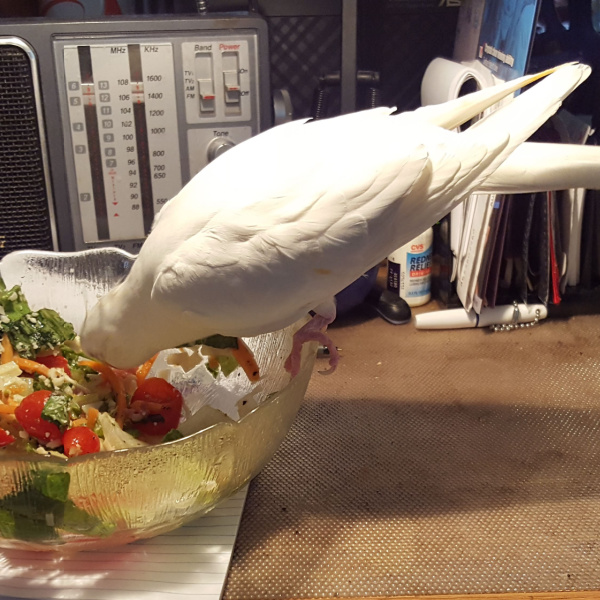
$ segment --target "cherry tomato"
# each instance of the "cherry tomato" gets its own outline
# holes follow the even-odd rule
[[[63,369],[68,376],[71,377],[71,371],[67,359],[62,356],[58,355],[49,355],[47,356],[41,356],[36,358],[36,362],[37,362],[46,366],[49,368],[58,368]]]
[[[3,447],[8,445],[14,442],[16,440],[15,439],[9,432],[2,428],[0,428],[0,447]]]
[[[164,435],[179,425],[183,404],[183,397],[178,390],[162,378],[148,378],[139,385],[132,397],[130,407],[133,411],[138,410],[149,413],[142,421],[132,423],[131,426],[146,435]]]
[[[69,457],[98,452],[100,451],[100,440],[93,430],[85,426],[79,426],[66,430],[63,435],[62,440],[64,448],[64,454]]]
[[[15,410],[15,417],[19,423],[29,435],[39,440],[42,444],[46,444],[61,440],[61,432],[57,425],[41,418],[41,414],[45,404],[53,392],[45,390],[41,390],[32,393],[24,398]]]

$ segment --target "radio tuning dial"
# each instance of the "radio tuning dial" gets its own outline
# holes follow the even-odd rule
[[[208,144],[207,153],[207,157],[209,162],[211,162],[231,148],[235,146],[235,143],[231,140],[226,138],[222,138],[215,138]]]

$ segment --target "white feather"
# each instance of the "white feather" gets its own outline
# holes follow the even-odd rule
[[[212,334],[250,336],[278,329],[298,320],[312,309],[330,310],[332,297],[386,255],[429,227],[476,189],[484,189],[488,180],[500,187],[503,174],[512,175],[515,166],[508,160],[537,128],[558,109],[563,98],[589,75],[589,67],[573,64],[562,67],[462,134],[450,130],[540,76],[531,76],[442,105],[399,114],[387,107],[314,122],[298,121],[279,126],[238,145],[207,166],[163,208],[126,281],[100,301],[87,317],[81,339],[86,351],[119,367],[135,366],[159,350]],[[531,159],[529,144],[521,152]]]
[[[578,188],[600,189],[600,147],[569,144],[525,143],[519,146],[476,190],[485,193],[525,193]]]

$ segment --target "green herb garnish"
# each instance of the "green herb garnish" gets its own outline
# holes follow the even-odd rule
[[[41,414],[41,418],[58,426],[62,430],[66,429],[70,421],[70,409],[71,401],[69,397],[61,394],[55,393],[48,398],[44,406]]]
[[[32,359],[42,350],[51,350],[68,340],[73,339],[75,335],[73,326],[61,318],[55,310],[45,308],[35,311],[31,310],[19,286],[15,286],[8,290],[0,289],[0,305],[4,312],[3,317],[0,321],[0,331],[7,334],[13,347],[22,357]]]

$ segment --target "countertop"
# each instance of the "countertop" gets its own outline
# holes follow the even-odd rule
[[[600,589],[600,316],[581,315],[562,319],[548,319],[534,327],[500,334],[484,329],[417,331],[412,324],[392,326],[365,308],[337,320],[328,331],[343,355],[337,371],[331,375],[314,374],[295,423],[276,455],[251,483],[224,595],[224,600],[402,596],[457,594],[513,594],[517,592],[555,592]],[[596,592],[576,598],[600,597]],[[568,597],[554,594],[543,599]]]

